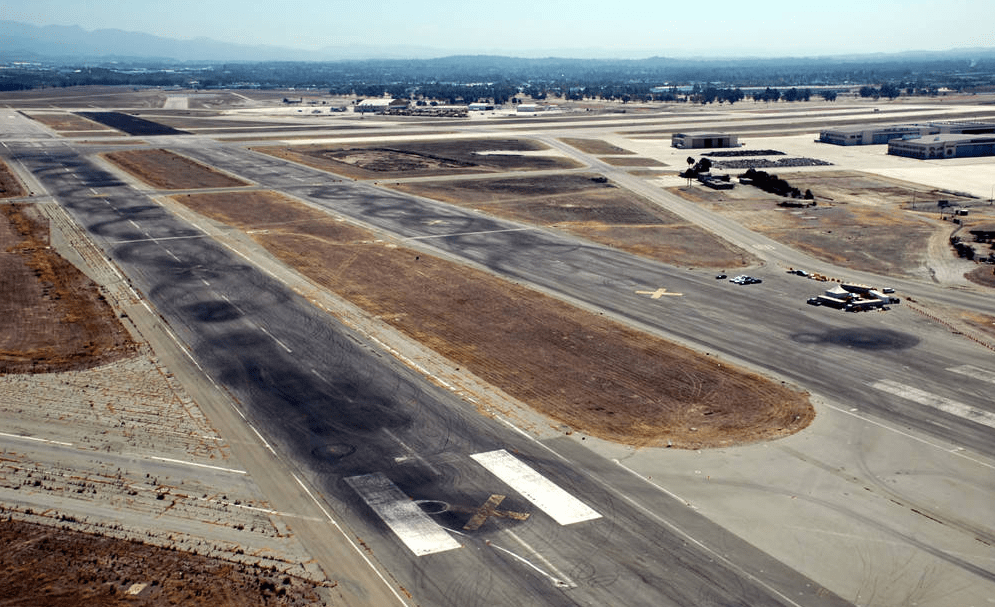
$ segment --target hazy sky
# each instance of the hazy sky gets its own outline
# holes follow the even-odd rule
[[[817,2],[802,0],[597,0],[459,0],[154,0],[0,0],[0,19],[43,25],[78,25],[88,30],[114,28],[174,38],[209,37],[220,41],[313,49],[342,45],[415,45],[469,53],[490,52],[518,56],[536,56],[533,49],[607,49],[614,55],[637,58],[656,54],[672,56],[722,55],[801,56],[981,47],[995,47],[995,0],[826,0]]]

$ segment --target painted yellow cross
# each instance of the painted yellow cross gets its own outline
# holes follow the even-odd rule
[[[660,288],[655,291],[636,291],[637,294],[641,294],[650,295],[652,299],[660,299],[663,295],[670,296],[682,296],[682,293],[667,292],[666,288]]]
[[[525,520],[529,518],[529,514],[516,512],[512,511],[498,510],[497,506],[504,500],[506,496],[493,494],[481,507],[475,510],[472,516],[462,529],[472,531],[479,529],[488,518],[493,517],[511,518],[517,520]]]

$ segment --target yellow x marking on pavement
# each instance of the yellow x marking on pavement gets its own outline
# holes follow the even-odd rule
[[[505,498],[505,496],[494,494],[479,508],[474,513],[463,529],[472,531],[478,529],[488,518],[493,517],[511,518],[518,520],[525,520],[529,518],[529,514],[502,510],[498,510],[497,507]]]
[[[682,296],[682,293],[667,292],[666,288],[660,288],[655,291],[636,291],[637,294],[641,294],[650,295],[652,299],[659,299],[663,296]]]

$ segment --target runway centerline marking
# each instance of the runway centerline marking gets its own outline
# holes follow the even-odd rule
[[[26,436],[4,433],[0,433],[0,437],[10,438],[57,445],[64,446],[73,446],[73,443],[52,440],[34,437]]]
[[[869,385],[874,388],[903,398],[984,425],[995,428],[995,413],[987,411],[950,399],[932,394],[919,389],[889,380],[882,380]]]
[[[260,330],[272,339],[279,345],[288,353],[292,353],[292,350],[284,343],[279,339],[271,334],[268,330],[261,326],[257,325]]]
[[[663,296],[683,296],[683,293],[669,292],[664,288],[659,288],[654,291],[635,291],[635,294],[650,295],[651,299],[659,299]]]
[[[444,528],[435,522],[413,501],[398,488],[387,476],[380,472],[358,476],[349,477],[345,480],[414,554],[420,556],[456,549],[462,546]]]
[[[405,240],[417,240],[437,238],[442,238],[464,236],[498,233],[524,231],[530,231],[537,230],[540,228],[527,227],[522,228],[513,228],[494,230],[468,232],[431,235],[409,237]]]
[[[475,454],[469,456],[561,525],[567,525],[600,518],[601,515],[529,466],[506,451],[502,449],[494,451]]]
[[[995,371],[991,371],[970,365],[961,365],[961,366],[949,368],[946,370],[956,373],[964,375],[985,381],[995,383]]]
[[[244,475],[246,471],[236,469],[217,466],[169,458],[157,456],[150,456],[150,459],[171,463],[179,464],[196,467],[210,469]]]

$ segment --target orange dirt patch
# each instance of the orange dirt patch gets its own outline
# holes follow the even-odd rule
[[[600,160],[612,166],[633,167],[664,167],[669,166],[664,163],[653,158],[639,157],[615,156],[601,156]]]
[[[977,284],[988,287],[995,288],[995,265],[987,264],[981,265],[964,276],[969,280]]]
[[[255,150],[356,179],[386,179],[408,177],[575,168],[579,165],[571,159],[555,155],[535,155],[548,150],[548,146],[535,141],[520,139],[499,139],[473,140],[453,139],[442,141],[395,142],[376,147],[339,145],[333,146],[311,145],[291,147],[262,147]]]
[[[815,415],[806,395],[759,376],[485,273],[416,251],[381,242],[368,231],[274,193],[253,193],[248,195],[206,194],[175,197],[179,202],[206,216],[244,230],[261,230],[251,236],[288,265],[542,413],[578,431],[615,442],[637,445],[671,445],[681,448],[715,447],[785,436],[806,427]]]
[[[87,136],[102,136],[102,133],[94,133],[94,131],[105,131],[109,134],[118,135],[120,133],[103,125],[72,113],[33,113],[25,115],[59,132],[87,132]]]
[[[0,205],[0,365],[0,373],[47,372],[87,368],[122,358],[134,352],[135,345],[94,283],[75,267],[48,247],[48,228],[29,205]]]
[[[49,607],[76,607],[82,605],[102,607],[131,606],[156,607],[174,605],[225,607],[280,605],[289,607],[324,604],[315,586],[309,582],[262,568],[147,545],[137,542],[92,535],[7,519],[0,522],[0,583],[0,604],[13,606],[42,605]]]
[[[634,155],[635,153],[631,151],[598,139],[568,138],[560,138],[561,141],[587,154],[600,155]]]
[[[11,198],[24,196],[28,193],[19,180],[6,164],[0,159],[0,198]]]
[[[139,179],[154,187],[167,190],[236,187],[249,185],[248,183],[190,159],[162,149],[136,150],[106,153],[102,155]]]
[[[565,173],[532,177],[413,182],[396,184],[393,189],[483,211],[498,217],[548,226],[603,244],[669,264],[696,267],[733,268],[746,266],[756,261],[749,253],[733,246],[702,229],[628,191],[591,174]]]

